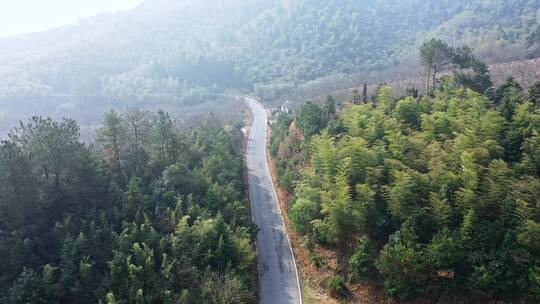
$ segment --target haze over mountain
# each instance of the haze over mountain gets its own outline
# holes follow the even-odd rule
[[[533,0],[141,0],[140,5],[123,12],[105,13],[47,31],[0,38],[0,304],[174,304],[324,303],[540,303],[540,1]],[[23,0],[43,3],[26,8],[41,16],[27,23],[21,14],[0,12],[30,27],[50,13],[63,15],[79,1],[90,5],[80,14],[94,13],[101,0],[50,0]]]
[[[23,0],[4,2],[0,7],[0,38],[11,36],[27,32],[41,32],[55,27],[62,26],[76,22],[79,18],[89,17],[101,13],[130,9],[141,3],[144,0],[96,0],[92,1],[78,0],[53,0],[45,1]]]
[[[148,0],[130,11],[87,18],[75,25],[58,28],[44,33],[27,34],[0,40],[0,121],[3,128],[25,115],[39,113],[74,116],[79,118],[94,117],[102,110],[102,106],[123,108],[128,105],[195,104],[207,100],[212,93],[222,93],[228,89],[242,90],[270,98],[293,92],[307,82],[323,77],[379,70],[397,65],[414,55],[419,44],[429,38],[443,36],[450,44],[467,43],[480,50],[489,49],[493,61],[535,57],[539,53],[533,49],[525,49],[524,41],[538,23],[540,4],[536,1],[464,1],[408,0],[404,1],[296,0],[214,0],[196,1]]]

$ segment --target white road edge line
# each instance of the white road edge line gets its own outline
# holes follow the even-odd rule
[[[303,304],[302,292],[301,289],[299,276],[294,254],[289,237],[285,223],[282,213],[274,182],[269,168],[268,155],[267,143],[268,137],[267,139],[268,119],[268,115],[266,115],[265,132],[265,147],[264,147],[266,163],[267,163],[266,168],[268,174],[270,178],[272,184],[274,197],[276,202],[278,206],[279,213],[282,221],[285,234],[293,261],[297,281],[298,295],[299,293],[300,304]],[[246,97],[256,103],[265,111],[266,111],[265,107],[257,100],[253,97],[245,95]]]

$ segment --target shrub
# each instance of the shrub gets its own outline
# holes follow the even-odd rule
[[[393,244],[387,244],[382,250],[376,265],[383,278],[385,290],[390,296],[402,299],[407,299],[422,293],[426,286],[428,273],[425,264],[422,249],[404,244],[399,240]]]
[[[334,275],[336,276],[331,277],[328,284],[328,287],[330,291],[331,296],[339,299],[346,298],[348,295],[348,290],[345,283],[344,279],[340,276],[338,275]]]
[[[369,240],[365,235],[358,240],[356,248],[349,260],[349,265],[353,276],[352,279],[357,280],[368,276],[369,270],[371,264],[370,249],[370,245]]]

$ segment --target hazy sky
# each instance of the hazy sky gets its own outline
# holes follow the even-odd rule
[[[142,2],[144,0],[0,0],[0,37],[5,37],[20,33],[35,31],[40,31],[75,22],[81,17],[88,17],[103,12],[123,10],[131,8]]]

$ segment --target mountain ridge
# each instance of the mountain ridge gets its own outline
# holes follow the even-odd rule
[[[490,50],[484,61],[497,61],[511,46],[516,60],[540,56],[539,47],[526,48],[525,39],[540,21],[540,4],[533,1],[521,0],[510,3],[505,1],[421,1],[417,0],[397,1],[304,0],[198,1],[182,1],[156,0],[146,1],[132,10],[85,19],[78,24],[42,33],[32,34],[0,40],[0,102],[12,111],[5,116],[19,117],[17,103],[42,104],[51,99],[50,94],[98,95],[109,104],[122,108],[137,103],[154,104],[156,93],[176,96],[165,101],[179,104],[199,103],[212,94],[231,89],[254,93],[271,101],[298,91],[311,81],[368,73],[402,65],[414,58],[419,44],[432,37],[443,38],[451,44],[469,43],[479,51]],[[69,100],[70,105],[84,113],[86,101]]]

